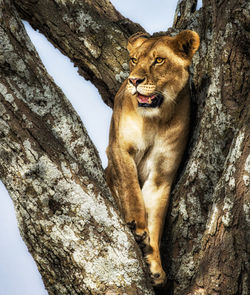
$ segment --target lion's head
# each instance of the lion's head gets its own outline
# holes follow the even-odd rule
[[[138,102],[138,111],[144,115],[149,116],[159,115],[160,111],[168,107],[169,103],[175,101],[181,91],[187,83],[189,74],[188,69],[194,54],[197,50],[200,42],[198,34],[193,31],[186,30],[173,37],[168,36],[152,37],[142,33],[138,33],[130,37],[128,43],[128,49],[130,56],[130,76],[129,74],[127,89]]]

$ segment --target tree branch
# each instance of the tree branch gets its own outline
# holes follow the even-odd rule
[[[22,17],[30,23],[34,29],[38,29],[42,33],[64,54],[69,57],[72,61],[79,69],[79,73],[94,84],[98,89],[105,103],[112,107],[114,97],[119,88],[120,84],[128,75],[128,67],[127,63],[128,57],[126,46],[128,36],[138,31],[144,31],[140,25],[136,24],[125,18],[116,10],[108,0],[85,1],[79,0],[75,1],[37,0],[15,0],[14,2]]]
[[[186,23],[187,21],[191,19],[191,15],[196,11],[197,4],[197,0],[179,0],[177,4],[173,24],[174,27],[183,29],[187,26]]]
[[[21,22],[10,1],[6,0],[0,5],[0,103],[0,177],[11,195],[16,211],[20,232],[37,264],[49,294],[118,294],[118,291],[127,294],[154,294],[146,279],[147,273],[145,264],[131,234],[120,217],[109,191],[106,186],[99,158],[79,118],[61,91],[53,82],[46,72],[36,52],[27,35]]]

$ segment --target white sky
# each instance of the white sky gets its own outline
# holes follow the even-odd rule
[[[107,162],[105,154],[105,150],[108,143],[108,135],[109,123],[111,116],[111,110],[102,101],[95,87],[78,75],[77,70],[72,63],[48,42],[42,35],[35,31],[25,22],[26,29],[41,58],[49,73],[54,79],[57,85],[62,88],[65,94],[79,114],[92,139],[98,150],[104,166],[106,166]],[[45,290],[39,273],[34,262],[21,238],[17,227],[13,204],[5,188],[0,181],[0,194],[1,198],[0,219],[0,295],[46,295],[47,291]],[[176,6],[178,0],[128,0],[124,1],[118,0],[110,0],[123,15],[140,24],[150,33],[167,30],[168,27],[171,27]],[[198,8],[201,8],[201,0],[198,3]]]

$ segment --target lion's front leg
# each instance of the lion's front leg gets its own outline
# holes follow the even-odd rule
[[[112,181],[108,181],[111,190],[117,199],[120,206],[121,211],[124,217],[125,221],[128,225],[133,233],[136,240],[142,248],[149,244],[149,239],[145,206],[140,187],[138,182],[138,178],[137,171],[135,163],[133,159],[129,153],[119,148],[113,148],[108,154],[109,162],[108,167],[106,170],[106,179],[112,179]]]
[[[142,190],[143,196],[148,217],[148,227],[149,231],[150,243],[149,251],[145,253],[145,257],[150,269],[152,281],[153,285],[160,285],[165,284],[167,280],[166,275],[162,267],[161,259],[160,254],[160,242],[164,225],[165,218],[167,211],[169,200],[169,196],[171,184],[166,181],[156,184],[154,178],[149,178],[145,183]]]

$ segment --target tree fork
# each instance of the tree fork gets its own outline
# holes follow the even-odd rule
[[[168,276],[172,278],[166,288],[155,293],[160,294],[172,293],[176,295],[221,294],[247,294],[249,282],[247,260],[249,256],[247,245],[249,238],[247,227],[249,223],[249,174],[250,170],[249,145],[249,98],[248,93],[249,77],[247,73],[249,69],[249,3],[245,0],[231,0],[227,1],[203,0],[203,6],[199,11],[195,10],[197,0],[183,0],[178,2],[175,25],[178,30],[192,29],[198,32],[201,38],[201,47],[195,58],[191,69],[194,112],[191,139],[181,174],[172,194],[172,199],[162,243],[162,251]],[[47,211],[32,216],[47,222],[56,216],[71,216],[73,209],[65,212],[67,205],[65,201],[69,194],[77,206],[83,206],[82,200],[74,199],[71,191],[63,190],[66,195],[62,200],[53,191],[54,184],[50,187],[52,196],[46,195],[45,201],[39,200],[39,185],[35,187],[37,181],[48,178],[50,164],[53,168],[58,167],[60,179],[71,181],[77,178],[68,176],[78,174],[78,167],[84,167],[77,180],[80,186],[89,188],[89,182],[95,191],[108,198],[112,204],[112,198],[102,191],[106,189],[102,174],[100,163],[79,119],[68,102],[58,94],[58,89],[45,87],[46,83],[51,84],[50,80],[35,81],[36,76],[44,75],[44,70],[40,63],[31,67],[35,75],[23,70],[23,62],[14,58],[12,62],[6,62],[7,54],[11,51],[7,45],[4,51],[6,55],[0,62],[3,85],[1,99],[5,101],[0,109],[1,151],[1,176],[15,203],[17,196],[30,196],[27,200],[23,197],[18,199],[24,201],[17,207],[17,214],[29,217],[27,211],[36,200],[43,204],[47,202]],[[130,34],[143,29],[122,17],[112,6],[109,1],[36,1],[14,0],[22,16],[47,36],[53,44],[72,59],[82,74],[97,86],[107,104],[112,105],[112,98],[128,70],[127,66],[126,39]],[[42,118],[51,134],[62,151],[56,162],[47,159],[41,145],[24,133],[36,123],[35,115],[25,123],[21,111],[17,107],[16,99],[29,104],[31,111]],[[5,31],[20,41],[21,35],[16,32],[14,22],[8,15],[8,8],[4,13]],[[27,50],[19,46],[17,51],[26,53],[25,66],[35,55],[35,51],[30,49],[30,44]],[[20,99],[22,92],[20,88],[24,80],[31,89],[25,100]],[[19,216],[22,233],[22,228],[31,233],[32,226],[23,222]],[[25,181],[16,173],[20,167],[27,170]],[[64,130],[73,130],[76,140],[72,142],[72,137],[65,137]],[[43,225],[44,235],[51,236],[50,223]],[[33,187],[22,191],[18,186],[29,181]],[[36,246],[31,239],[25,238],[32,252]],[[46,266],[51,264],[42,263],[40,268],[40,272],[46,273]],[[63,262],[59,259],[55,265],[57,274]],[[68,235],[67,243],[74,241],[74,236]],[[1,1],[1,6],[8,5],[9,1]],[[30,161],[30,166],[22,159],[25,150],[25,161]],[[66,268],[63,277],[70,276]],[[78,289],[78,279],[72,290]],[[100,11],[100,7],[107,7],[106,12]],[[66,128],[63,124],[62,118],[66,118]],[[99,203],[87,198],[89,203]],[[14,83],[10,84],[11,77],[15,78]],[[19,127],[15,126],[14,122],[20,122]],[[16,116],[13,122],[8,119]],[[110,32],[113,37],[106,38]],[[86,161],[86,149],[89,156]],[[105,34],[105,41],[100,37]],[[126,294],[134,294],[128,290]],[[35,97],[34,102],[29,97]],[[20,25],[16,15],[16,22]]]

